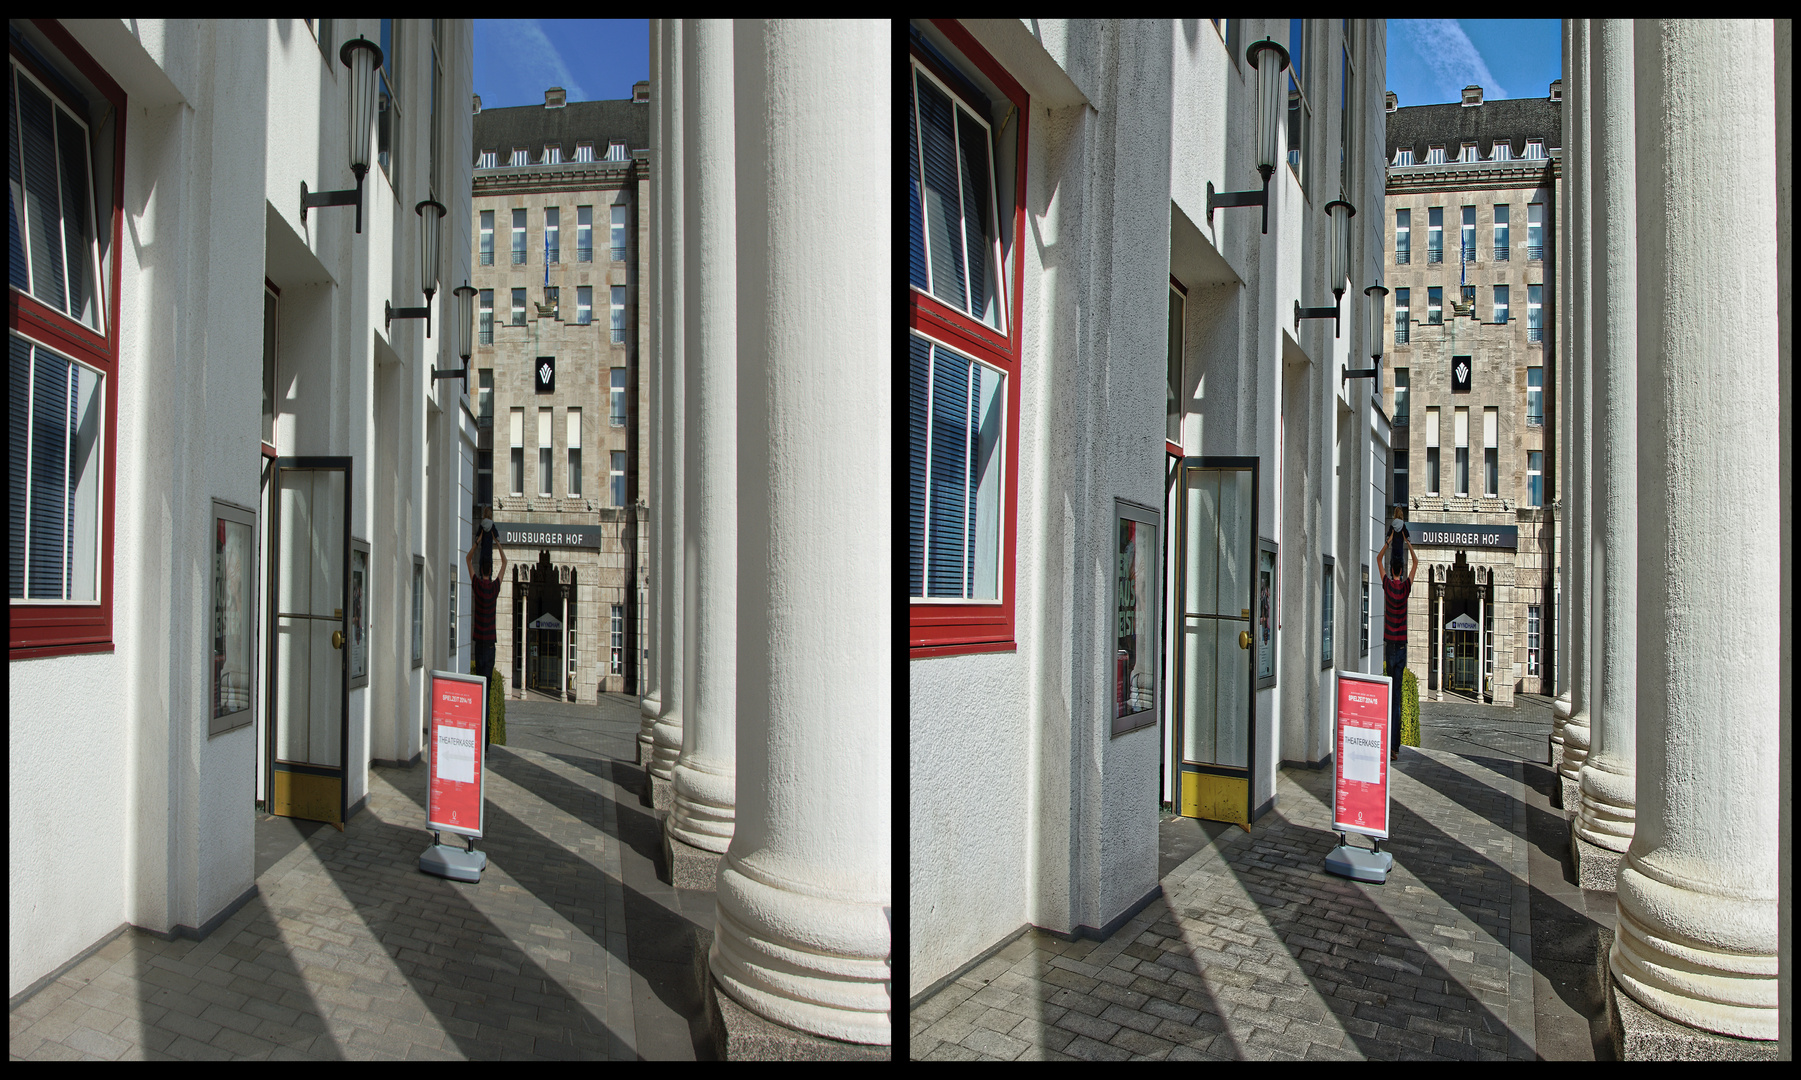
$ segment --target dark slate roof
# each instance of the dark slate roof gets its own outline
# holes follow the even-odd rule
[[[605,158],[611,141],[624,140],[628,152],[648,148],[649,103],[626,100],[570,102],[565,107],[548,109],[540,105],[483,110],[473,116],[473,143],[477,161],[482,150],[497,150],[497,165],[508,166],[513,147],[527,147],[532,164],[540,162],[545,144],[561,145],[564,162],[573,160],[577,142],[593,142],[596,161]]]
[[[1455,162],[1464,141],[1476,141],[1479,158],[1489,160],[1495,141],[1510,142],[1514,159],[1522,158],[1527,138],[1543,138],[1546,153],[1561,146],[1561,103],[1544,98],[1491,100],[1469,108],[1457,103],[1403,107],[1387,115],[1387,159],[1392,162],[1398,149],[1412,147],[1416,165],[1425,163],[1428,145],[1444,145],[1447,162]]]

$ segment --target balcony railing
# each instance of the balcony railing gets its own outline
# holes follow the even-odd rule
[[[547,262],[553,264],[560,263],[560,248],[554,245],[547,248]]]
[[[1477,261],[1476,254],[1476,249],[1473,245],[1462,248],[1463,261],[1467,263],[1474,263]]]
[[[1494,249],[1494,261],[1508,261],[1510,250],[1508,246],[1502,245],[1497,245]]]
[[[626,256],[626,247],[623,245],[614,245],[611,249],[611,256],[613,261],[624,261]]]
[[[626,340],[626,330],[623,328],[612,328],[611,333],[611,341],[614,343],[624,343]]]
[[[582,245],[577,247],[577,262],[592,262],[593,250],[592,245]]]
[[[493,342],[493,332],[491,327],[487,327],[479,330],[479,344],[486,345],[491,345]]]
[[[1396,263],[1400,265],[1410,264],[1410,249],[1397,249],[1396,254]]]
[[[1543,257],[1543,249],[1542,245],[1531,245],[1527,247],[1528,259],[1534,261],[1540,261]]]
[[[1443,252],[1439,249],[1429,249],[1428,254],[1428,264],[1438,264],[1443,262]]]
[[[1395,329],[1395,340],[1396,344],[1405,344],[1409,342],[1409,328],[1407,324],[1403,323],[1397,325]]]
[[[626,424],[626,414],[623,412],[610,412],[609,417],[610,426],[615,427],[624,427]]]
[[[1543,330],[1539,327],[1529,327],[1527,330],[1527,339],[1529,343],[1535,343],[1542,342]]]
[[[526,251],[516,249],[511,252],[511,261],[512,265],[523,265],[526,261]]]
[[[493,265],[494,259],[494,254],[492,250],[485,250],[480,253],[480,265]]]

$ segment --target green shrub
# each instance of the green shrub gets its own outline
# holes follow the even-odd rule
[[[1418,687],[1417,678],[1410,669],[1404,669],[1402,680],[1401,729],[1401,745],[1417,747],[1421,745],[1420,740]]]

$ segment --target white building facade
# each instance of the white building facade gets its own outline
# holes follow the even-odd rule
[[[9,991],[16,1001],[128,927],[201,938],[254,895],[254,826],[258,810],[343,823],[366,801],[370,762],[409,764],[421,756],[426,671],[468,669],[468,590],[455,591],[469,539],[476,426],[462,379],[432,376],[462,368],[452,289],[469,280],[471,20],[135,20],[11,20],[12,120],[17,151],[12,198],[10,648],[11,777]],[[351,191],[352,40],[380,46],[361,205],[303,205],[302,194]],[[424,201],[444,206],[436,281],[422,281]],[[422,308],[433,285],[431,337],[422,318],[386,319],[387,308]]]
[[[1382,596],[1376,560],[1387,510],[1389,423],[1372,369],[1366,287],[1383,284],[1385,22],[1381,20],[1201,20],[1176,21],[916,20],[910,26],[910,243],[910,393],[909,613],[911,990],[917,1001],[1031,926],[1103,939],[1158,895],[1158,805],[1191,816],[1249,823],[1272,808],[1281,765],[1330,766],[1334,671],[1381,672]],[[1258,69],[1246,52],[1266,38],[1281,50],[1272,176],[1258,174]],[[1350,203],[1344,266],[1333,268],[1330,203]],[[1219,204],[1219,194],[1262,190],[1268,206]],[[1280,62],[1266,46],[1255,64]]]
[[[889,115],[889,82],[869,75],[890,63],[891,31],[887,21],[652,20],[646,375],[650,398],[650,639],[652,644],[639,745],[651,803],[661,810],[672,883],[716,890],[717,919],[703,930],[708,1005],[726,1057],[885,1059],[891,1055],[891,608],[887,599],[890,562],[891,306],[861,279],[871,265],[886,273],[892,236],[879,212],[892,198],[890,129],[868,118]],[[855,235],[857,244],[821,244],[821,235]]]

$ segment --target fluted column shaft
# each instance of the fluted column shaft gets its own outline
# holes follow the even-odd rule
[[[1770,21],[1650,20],[1635,25],[1639,295],[1638,654],[1637,826],[1617,879],[1618,923],[1608,963],[1617,986],[1650,1010],[1680,1023],[1743,1038],[1776,1039],[1781,724],[1779,701],[1781,510],[1772,485],[1781,450],[1778,363],[1778,266],[1777,233],[1773,42]]]
[[[1593,219],[1589,184],[1592,104],[1588,90],[1591,20],[1574,20],[1572,69],[1578,96],[1573,111],[1572,151],[1566,158],[1565,196],[1572,213],[1570,264],[1572,277],[1572,330],[1568,353],[1571,369],[1571,438],[1565,450],[1570,464],[1570,486],[1564,498],[1566,533],[1570,555],[1570,621],[1566,626],[1570,647],[1570,716],[1563,729],[1563,752],[1560,775],[1576,782],[1590,743],[1591,595],[1590,571],[1592,463],[1591,458],[1592,406],[1590,379],[1592,356],[1592,295],[1591,232]]]
[[[1630,20],[1595,20],[1591,25],[1591,102],[1597,118],[1590,131],[1594,297],[1594,491],[1591,594],[1593,659],[1589,755],[1580,769],[1581,798],[1576,830],[1582,839],[1611,851],[1625,852],[1632,836],[1635,803],[1634,768],[1636,760],[1637,472],[1636,390],[1637,352],[1637,305],[1633,31]]]
[[[887,128],[892,86],[868,73],[888,69],[891,43],[887,21],[735,23],[739,292],[737,819],[735,833],[718,872],[716,935],[708,961],[719,988],[750,1010],[780,1024],[839,1040],[891,1046],[890,935],[885,907],[891,903],[892,526],[892,304],[883,290],[868,288],[867,268],[889,266],[892,230],[868,227],[871,209],[890,205],[892,142]]]
[[[660,49],[667,105],[659,114],[664,150],[664,178],[659,208],[661,231],[661,351],[663,403],[659,414],[665,534],[658,545],[662,559],[664,596],[660,603],[659,643],[665,659],[661,666],[663,698],[655,724],[649,771],[653,777],[669,782],[682,745],[684,666],[683,648],[685,515],[684,510],[685,373],[683,188],[684,180],[681,21],[661,20]]]
[[[645,673],[645,691],[641,696],[641,725],[638,737],[638,763],[646,766],[651,759],[654,722],[661,709],[663,652],[659,639],[663,568],[660,543],[663,533],[664,498],[659,483],[661,472],[660,407],[663,395],[660,386],[664,370],[659,351],[661,340],[661,244],[653,239],[648,247],[648,280],[639,283],[641,298],[648,306],[647,342],[641,343],[641,377],[647,382],[649,398],[643,422],[651,427],[648,449],[647,595],[645,637],[650,656]],[[653,229],[660,229],[659,210],[664,167],[661,117],[666,95],[660,63],[661,21],[653,19],[648,22],[652,119],[649,127],[650,171],[647,215]]]
[[[674,804],[668,827],[672,837],[707,851],[724,853],[733,833],[736,667],[736,265],[732,30],[728,20],[686,20],[683,39],[684,230],[686,291],[686,536],[684,562],[684,710],[681,755],[673,771]]]

